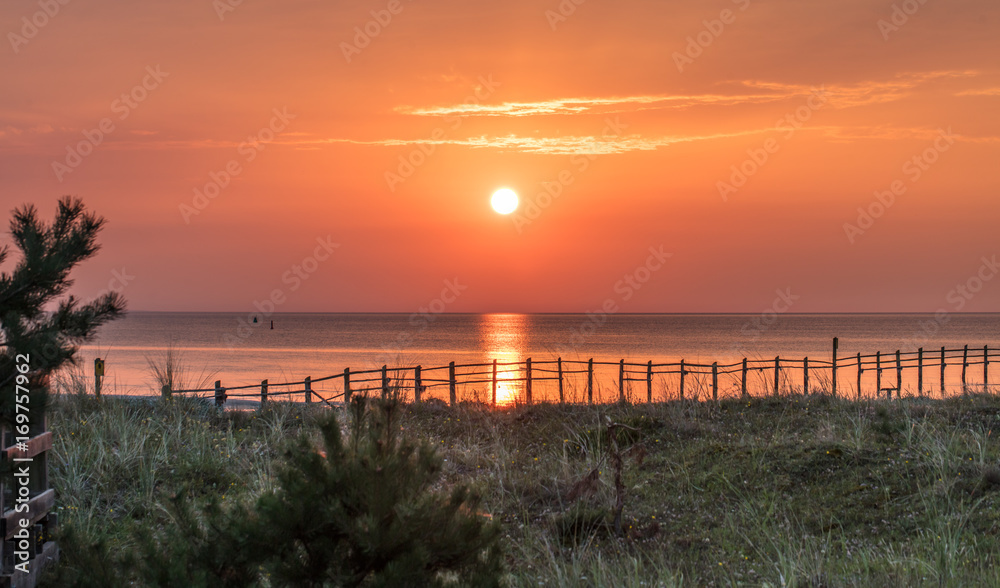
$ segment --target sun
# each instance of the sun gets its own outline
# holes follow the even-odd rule
[[[493,193],[491,200],[491,205],[496,212],[506,215],[511,213],[517,209],[519,202],[517,194],[513,190],[506,188],[502,188]]]

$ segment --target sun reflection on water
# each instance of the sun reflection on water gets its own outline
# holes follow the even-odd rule
[[[488,362],[496,359],[499,364],[523,362],[527,351],[527,335],[530,319],[527,315],[515,314],[483,314],[478,325],[480,344]],[[506,366],[498,365],[496,405],[501,406],[509,405],[520,399],[524,392],[523,372],[515,365]],[[488,385],[488,393],[492,392]]]

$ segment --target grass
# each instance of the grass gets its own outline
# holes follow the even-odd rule
[[[650,405],[540,405],[492,411],[472,402],[452,408],[433,402],[406,408],[404,431],[432,442],[447,458],[443,485],[465,482],[484,492],[487,513],[503,524],[511,586],[701,586],[710,585],[795,586],[951,586],[1000,584],[1000,449],[991,432],[1000,428],[1000,398],[990,395],[893,401],[847,401],[818,395],[712,402],[677,401]],[[314,418],[324,407],[273,403],[262,412],[222,412],[197,400],[130,400],[63,393],[54,399],[49,424],[57,436],[49,476],[56,490],[61,524],[72,526],[88,541],[103,539],[113,550],[128,550],[132,527],[169,524],[164,505],[171,494],[188,487],[197,495],[220,494],[227,500],[249,500],[274,483],[274,471],[282,443],[299,432],[314,430]],[[622,534],[613,529],[615,458],[608,435],[609,422],[618,425],[624,503]]]

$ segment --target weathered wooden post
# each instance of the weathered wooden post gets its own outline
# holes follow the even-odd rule
[[[857,399],[860,400],[862,393],[862,376],[863,370],[862,357],[860,351],[857,355]]]
[[[837,353],[839,346],[839,338],[835,336],[833,340],[832,359],[832,393],[835,398],[838,394],[837,377]]]
[[[215,390],[215,405],[218,407],[222,407],[226,400],[225,389],[221,385],[221,381],[217,380],[214,384]]]
[[[918,395],[922,397],[923,393],[923,349],[922,347],[918,349]]]
[[[383,365],[381,369],[381,388],[382,398],[385,399],[389,396],[389,380],[387,370],[387,366]]]
[[[451,406],[455,406],[456,402],[456,386],[455,363],[453,360],[449,365],[449,400]]]
[[[422,379],[422,367],[418,364],[414,369],[414,400],[415,404],[420,404],[423,390]]]
[[[901,400],[902,380],[902,372],[901,357],[900,350],[896,350],[896,369],[897,381],[896,379],[897,387],[897,400]]]
[[[266,404],[268,396],[268,380],[264,379],[261,383],[261,398],[260,403],[262,408]]]
[[[345,368],[343,377],[344,381],[343,385],[344,391],[344,400],[345,404],[350,403],[352,394],[351,388],[350,377],[350,368]]]
[[[774,396],[779,396],[780,372],[780,356],[776,356],[774,366]]]
[[[882,372],[881,363],[881,356],[880,351],[876,351],[876,384],[876,399],[880,395],[882,390],[881,381]]]
[[[492,403],[495,408],[497,399],[497,359],[494,359],[492,363]]]
[[[647,364],[647,402],[652,404],[652,360],[649,360]]]
[[[684,401],[684,390],[685,374],[686,376],[685,369],[685,360],[681,358],[680,365],[680,399]]]
[[[747,363],[747,358],[743,358],[742,365],[741,393],[741,396],[745,398],[748,395],[747,390],[747,374],[748,370]]]
[[[808,364],[809,362],[808,357],[805,357],[803,363],[803,370],[804,368],[803,377],[804,384],[803,387],[803,395],[808,395],[809,389],[809,371]]]
[[[161,394],[162,398],[167,399],[172,399],[172,392],[169,384],[166,384],[161,387]]]
[[[718,363],[713,361],[712,368],[712,379],[713,397],[713,401],[718,401]]]
[[[105,369],[105,363],[103,359],[99,358],[95,358],[94,363],[95,385],[95,394],[97,398],[101,398],[102,385]]]
[[[304,382],[304,387],[305,403],[311,403],[312,401],[311,376],[306,376]]]
[[[621,359],[619,365],[619,403],[625,403],[624,378],[624,359]]]
[[[988,393],[988,368],[989,360],[988,349],[988,345],[985,345],[984,348],[983,376],[984,382],[984,393]]]
[[[588,398],[588,404],[593,404],[593,358],[588,359],[588,378],[587,382]]]
[[[526,358],[526,404],[531,405],[533,401],[532,394],[532,375],[531,358]]]
[[[941,347],[940,376],[940,384],[942,397],[945,393],[945,377],[946,355],[946,351],[945,347]]]
[[[3,521],[0,525],[0,560],[3,564],[0,573],[0,585],[16,588],[34,588],[43,568],[58,561],[58,549],[52,537],[57,527],[54,489],[49,487],[48,468],[49,455],[53,447],[53,433],[46,430],[46,413],[37,407],[38,412],[32,412],[30,422],[19,421],[0,426],[0,454],[9,469],[9,474],[0,479],[0,511],[3,515]],[[28,376],[28,355],[17,355],[17,365],[11,365],[10,374]],[[33,379],[25,382],[23,377],[21,383],[11,382],[11,396],[32,386]],[[28,475],[13,474],[18,470]]]
[[[966,380],[966,375],[968,363],[968,345],[964,345],[963,360],[962,366],[961,381],[963,394],[967,394],[968,390]]]
[[[561,357],[557,358],[558,373],[558,377],[559,399],[560,404],[564,404],[564,391],[563,372],[562,361]]]

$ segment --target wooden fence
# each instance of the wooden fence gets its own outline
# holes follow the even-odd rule
[[[498,387],[518,386],[518,402],[533,404],[537,386],[547,384],[558,389],[558,402],[566,403],[566,386],[574,378],[586,378],[586,402],[594,403],[595,369],[617,368],[617,402],[638,401],[636,389],[645,388],[645,401],[654,402],[654,379],[675,378],[679,399],[691,398],[691,376],[710,378],[711,400],[719,400],[720,377],[738,378],[738,389],[741,396],[781,393],[781,380],[786,382],[785,390],[796,390],[796,379],[801,383],[800,393],[820,391],[837,395],[846,387],[838,380],[846,371],[857,378],[851,387],[859,400],[862,396],[864,375],[874,376],[874,393],[891,399],[893,391],[900,398],[904,385],[903,372],[916,371],[918,396],[933,391],[932,380],[924,380],[928,370],[938,368],[940,392],[946,393],[946,367],[961,367],[960,386],[963,393],[970,391],[970,367],[982,365],[982,389],[989,390],[989,365],[999,354],[988,347],[930,350],[921,348],[916,351],[838,357],[838,341],[835,337],[830,359],[744,359],[736,363],[690,363],[683,360],[674,363],[632,362],[622,359],[616,362],[554,359],[539,361],[528,358],[523,361],[455,364],[434,367],[412,366],[353,371],[349,368],[338,374],[315,379],[307,377],[302,381],[271,384],[265,379],[261,383],[234,387],[223,387],[220,380],[211,388],[188,390],[162,390],[162,395],[212,393],[218,406],[223,406],[228,398],[259,399],[262,404],[276,396],[303,395],[305,402],[349,401],[353,394],[374,392],[384,396],[394,393],[412,394],[413,401],[420,403],[430,391],[447,389],[449,403],[457,403],[459,387],[481,386],[488,395],[484,400],[496,406]],[[752,393],[747,376],[760,373],[763,384]],[[316,388],[318,383],[339,383],[338,389],[327,393]],[[702,387],[708,393],[708,384]],[[828,374],[830,379],[821,381]]]
[[[0,483],[0,530],[4,538],[0,545],[0,560],[2,564],[0,575],[0,588],[30,588],[35,586],[43,568],[58,559],[58,548],[51,538],[57,523],[53,509],[55,502],[54,490],[50,488],[47,473],[47,456],[53,445],[52,432],[46,430],[45,413],[36,412],[32,420],[28,439],[15,443],[18,438],[24,438],[9,426],[0,426],[0,454],[15,472],[13,485]],[[20,476],[25,469],[28,477]]]

